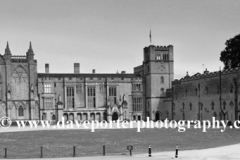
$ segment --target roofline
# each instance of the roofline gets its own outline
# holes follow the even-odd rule
[[[141,77],[141,76],[134,74],[109,74],[103,73],[101,74],[97,73],[91,74],[93,73],[81,73],[77,74],[73,73],[38,73],[38,77],[105,77],[103,78],[110,77],[118,77],[122,78],[122,77],[126,78],[130,78]]]

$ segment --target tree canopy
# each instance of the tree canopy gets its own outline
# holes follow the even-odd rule
[[[240,67],[240,34],[226,41],[225,45],[226,45],[225,49],[221,52],[220,60],[224,63],[224,69],[239,67]]]

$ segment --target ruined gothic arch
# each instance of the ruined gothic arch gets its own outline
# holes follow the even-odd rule
[[[12,73],[12,80],[11,93],[11,99],[14,100],[25,100],[29,99],[29,94],[28,78],[28,74],[25,68],[20,65],[16,67],[15,67]]]

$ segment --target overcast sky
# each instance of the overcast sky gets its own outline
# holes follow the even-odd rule
[[[197,72],[203,72],[203,65],[210,71],[217,71],[223,64],[219,61],[220,53],[225,47],[225,41],[240,33],[240,1],[234,0],[203,0],[199,1],[187,0],[97,0],[9,0],[0,0],[0,53],[3,54],[8,40],[11,52],[15,55],[25,55],[31,40],[35,56],[38,61],[38,72],[44,72],[44,63],[50,63],[50,73],[73,73],[73,63],[77,62],[80,63],[80,72],[85,73],[89,73],[95,68],[97,73],[113,73],[124,70],[128,73],[132,73],[134,67],[142,64],[143,56],[143,48],[150,45],[149,36],[150,27],[152,31],[152,40],[155,45],[174,45],[175,71],[175,78],[180,78],[186,75],[187,70],[191,75]]]

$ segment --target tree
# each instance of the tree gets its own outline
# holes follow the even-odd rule
[[[224,63],[224,69],[239,67],[240,67],[240,34],[238,35],[237,35],[233,38],[230,39],[226,41],[225,45],[226,45],[225,49],[221,52],[220,60]]]

